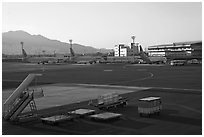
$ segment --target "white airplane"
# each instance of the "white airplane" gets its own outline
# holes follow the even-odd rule
[[[150,57],[148,57],[146,53],[145,54],[141,46],[140,47],[140,56],[143,61],[148,64],[158,64],[165,63],[166,62],[166,58],[165,57],[155,58],[154,59]]]
[[[96,57],[84,55],[85,56],[81,55],[83,56],[79,55],[81,56],[78,55],[78,56],[75,54],[73,48],[72,50],[72,46],[71,45],[70,50],[71,55],[70,58],[66,61],[68,62],[80,64],[93,64],[97,62],[97,59],[102,58],[97,56],[98,57]]]
[[[31,63],[44,64],[54,64],[58,62],[58,59],[55,57],[29,57],[23,47],[23,42],[21,42],[22,46],[22,61],[25,62]]]

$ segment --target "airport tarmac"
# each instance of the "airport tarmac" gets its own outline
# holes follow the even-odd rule
[[[36,104],[38,109],[42,109],[59,106],[76,103],[80,103],[81,102],[90,100],[95,99],[100,95],[101,95],[113,92],[120,94],[130,93],[133,92],[137,92],[143,90],[150,89],[146,87],[136,87],[118,86],[104,85],[84,84],[71,84],[59,83],[57,84],[53,84],[43,85],[39,87],[43,89],[44,97],[39,98],[35,99]],[[15,89],[6,89],[8,90],[3,90],[2,99],[2,103],[5,102],[5,101],[14,90]],[[38,87],[31,87],[31,89],[33,88],[37,90],[40,88]]]
[[[61,84],[44,85],[44,87],[45,97],[37,99],[36,98],[36,102],[38,109],[41,108],[39,111],[40,114],[48,115],[61,114],[62,112],[66,112],[82,108],[94,109],[89,106],[87,101],[81,101],[97,97],[98,94],[105,93],[111,91],[117,92],[123,96],[128,98],[128,104],[126,107],[117,109],[111,109],[107,111],[124,115],[120,120],[112,122],[103,123],[91,121],[87,119],[77,119],[72,122],[67,122],[63,123],[58,126],[54,126],[46,125],[42,124],[40,120],[26,123],[19,125],[15,125],[3,120],[3,134],[11,134],[15,135],[19,134],[32,135],[36,134],[41,135],[45,134],[47,135],[62,134],[67,135],[71,134],[78,135],[82,134],[95,135],[109,134],[112,135],[132,134],[136,135],[141,134],[149,135],[164,134],[168,135],[201,134],[202,128],[202,106],[201,102],[202,96],[202,92],[200,91],[191,89],[187,90],[180,89],[154,88],[133,87],[119,86],[113,86],[90,84],[81,84],[75,85],[65,84],[61,83]],[[152,116],[151,118],[145,117],[140,117],[137,109],[138,99],[148,96],[160,96],[162,99],[162,111],[160,116]],[[61,106],[54,107],[56,104]],[[62,91],[61,95],[58,91]],[[80,102],[77,102],[80,97]],[[46,107],[48,109],[42,109]],[[54,90],[58,90],[57,92]]]
[[[136,135],[140,134],[151,135],[156,135],[160,134],[167,135],[189,135],[202,134],[202,66],[181,66],[177,67],[167,66],[139,66],[120,64],[111,64],[79,65],[44,65],[46,71],[42,72],[41,65],[34,65],[32,66],[20,64],[3,64],[2,79],[3,90],[2,99],[2,103],[8,97],[29,73],[43,73],[43,76],[38,79],[37,85],[43,88],[45,97],[36,99],[36,103],[40,114],[45,115],[52,115],[59,114],[81,108],[94,109],[93,106],[89,106],[87,100],[96,98],[99,95],[111,92],[117,92],[122,96],[128,98],[128,105],[123,108],[108,110],[110,112],[122,114],[124,116],[119,120],[114,122],[106,123],[93,122],[86,119],[78,119],[73,122],[67,122],[56,127],[42,124],[41,121],[34,121],[18,125],[15,125],[2,119],[2,134],[13,135],[45,135],[57,135],[61,134],[68,135],[72,134],[77,135],[81,134],[98,135],[106,134],[107,135],[113,135],[132,134]],[[137,108],[139,99],[148,96],[161,96],[163,108],[160,116],[157,116],[149,118],[140,117]],[[34,67],[36,71],[32,71]],[[36,84],[32,83],[31,86]]]

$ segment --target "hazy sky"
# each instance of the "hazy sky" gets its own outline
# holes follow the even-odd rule
[[[178,2],[172,3],[148,3],[150,2],[142,3],[136,2],[118,3],[114,2],[100,3],[92,3],[88,2],[82,3],[70,3],[72,2],[64,3],[45,3],[40,2],[36,3],[2,3],[2,30],[3,32],[19,30],[23,30],[31,34],[40,34],[50,39],[55,39],[64,42],[69,42],[69,39],[73,39],[73,43],[77,43],[98,48],[112,48],[117,44],[121,43],[128,44],[131,42],[131,36],[136,35],[136,42],[138,42],[145,47],[157,44],[196,40],[202,40],[202,2],[193,3],[191,2],[179,3]]]

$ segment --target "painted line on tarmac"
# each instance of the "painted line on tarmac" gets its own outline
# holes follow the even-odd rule
[[[176,104],[164,103],[167,105],[171,105],[183,108],[197,113],[202,114],[202,113],[203,112],[198,110],[184,105]]]
[[[105,88],[103,87],[114,88],[118,88],[133,89],[140,89],[144,90],[149,89],[154,89],[152,88],[157,89],[172,90],[176,90],[191,91],[195,91],[202,92],[202,89],[189,89],[175,88],[158,87],[144,87],[130,86],[113,85],[109,85],[105,84],[106,85],[94,84],[79,84],[75,83],[77,84],[72,83],[73,85],[84,86],[93,87],[97,87],[101,88],[99,87]]]
[[[131,81],[125,81],[110,83],[104,85],[100,84],[101,85],[97,84],[83,84],[73,83],[69,83],[69,85],[74,85],[85,86],[100,87],[107,87],[120,88],[135,89],[147,89],[154,88],[158,89],[171,90],[178,90],[189,91],[193,91],[202,92],[202,89],[191,89],[175,88],[159,87],[141,87],[131,86],[127,86],[111,85],[107,85],[110,84],[115,84],[119,83],[136,81],[138,80],[133,80]],[[10,81],[17,82],[21,82],[24,80],[16,80],[4,79],[1,81]],[[151,72],[150,75],[150,76],[145,78],[141,78],[140,80],[144,80],[150,78],[154,76]],[[59,83],[54,83],[56,84],[52,84],[55,85],[59,85]],[[67,83],[62,83],[62,85],[66,84]],[[43,85],[46,86],[46,85],[47,84]]]
[[[134,66],[132,67],[137,66],[159,66],[157,67],[164,66],[168,66],[164,64],[132,64],[130,65],[125,65],[127,66],[131,66],[129,67]]]
[[[25,63],[24,65],[32,66],[33,65],[40,65],[36,63]]]
[[[143,78],[132,80],[126,81],[122,81],[110,83],[107,84],[112,84],[125,83],[129,82],[140,81],[152,78],[154,75],[154,74],[150,72],[146,72],[150,75],[148,76]]]
[[[155,75],[154,74],[150,72],[147,72],[151,75],[150,76],[143,78],[142,78],[138,80],[143,80],[151,78]]]
[[[81,66],[90,65],[92,65],[88,63],[86,64],[81,63],[83,64],[71,64],[74,66]]]
[[[202,114],[202,112],[193,108],[183,105],[177,105],[179,106],[186,109],[190,110],[194,112],[196,112],[200,114]]]
[[[106,70],[103,71],[105,72],[112,72],[114,70],[108,69]]]
[[[126,86],[112,85],[105,85],[91,84],[76,84],[74,85],[83,86],[94,87],[101,88],[99,87],[104,88],[108,88],[106,87],[111,88],[122,88],[125,89],[123,88],[128,89],[137,89],[138,90],[139,89],[144,90],[152,88],[150,87],[140,87]]]
[[[5,79],[1,80],[4,81],[11,81],[18,82],[22,82],[24,80],[17,80]]]
[[[159,87],[149,87],[152,88],[160,89],[169,90],[177,90],[190,91],[195,91],[202,92],[202,89],[187,89],[177,88],[173,88]]]

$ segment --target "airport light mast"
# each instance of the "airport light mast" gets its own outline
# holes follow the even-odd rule
[[[70,51],[71,57],[70,55],[70,60],[73,61],[73,56],[74,58],[75,54],[72,48],[72,39],[69,40],[70,44]]]
[[[21,47],[23,59],[24,62],[24,57],[23,46],[24,42],[20,42],[20,43],[22,47]]]
[[[135,36],[130,37],[132,38],[134,44],[135,42]]]
[[[70,54],[71,52],[70,58],[71,56],[70,60],[72,60],[72,39],[69,40],[70,44]]]
[[[72,48],[72,39],[69,40],[70,44],[70,48]]]

